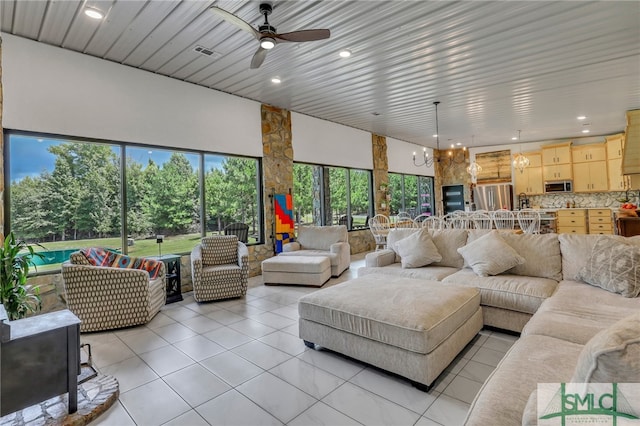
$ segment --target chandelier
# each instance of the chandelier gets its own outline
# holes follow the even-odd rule
[[[441,158],[439,142],[439,133],[438,110],[439,100],[432,103],[435,107],[436,129],[436,134],[432,135],[436,138],[436,150],[431,158],[427,152],[427,147],[423,148],[422,158],[419,163],[416,160],[416,152],[413,152],[413,159],[414,165],[419,167],[424,166],[429,167],[433,166],[434,162],[440,163],[447,162],[449,166],[462,163],[466,161],[465,157],[466,147],[463,147],[458,151],[452,143],[451,148],[447,153],[446,158]],[[462,155],[458,154],[462,151]]]
[[[522,154],[522,148],[521,143],[520,145],[520,154],[516,155],[513,161],[513,166],[521,172],[519,173],[523,173],[524,169],[529,166],[530,162],[530,161],[527,157]],[[520,136],[521,130],[518,130],[518,143],[520,143],[520,139]]]
[[[477,183],[477,178],[478,174],[482,171],[482,167],[476,162],[474,157],[474,159],[471,163],[467,168],[467,172],[470,174],[472,183],[475,184]],[[473,141],[474,137],[472,134],[472,144],[471,144],[473,147]]]

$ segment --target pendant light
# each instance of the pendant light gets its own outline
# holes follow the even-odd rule
[[[514,158],[513,163],[514,168],[518,169],[522,174],[524,170],[524,169],[529,166],[530,162],[530,161],[527,157],[522,154],[522,146],[520,143],[520,136],[521,130],[518,130],[518,142],[520,145],[520,153]]]
[[[478,183],[477,182],[477,178],[478,174],[482,171],[482,167],[476,162],[474,157],[474,159],[471,163],[467,168],[467,172],[471,175],[471,182],[474,184]],[[474,144],[474,135],[472,135],[472,141],[471,146],[475,145]]]

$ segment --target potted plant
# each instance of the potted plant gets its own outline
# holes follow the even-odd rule
[[[0,302],[4,307],[10,320],[15,320],[23,318],[30,313],[34,313],[40,310],[41,306],[41,299],[39,295],[39,289],[26,284],[30,266],[34,257],[43,258],[42,254],[34,252],[33,246],[21,240],[17,242],[13,233],[10,233],[5,239],[3,244],[0,247]]]

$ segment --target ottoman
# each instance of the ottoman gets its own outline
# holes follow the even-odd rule
[[[321,346],[410,379],[416,387],[426,390],[482,328],[483,324],[479,290],[475,289],[432,281],[372,274],[303,296],[299,301],[299,335],[309,347]]]
[[[322,286],[331,276],[331,264],[329,258],[324,256],[276,256],[262,261],[262,270],[263,280],[265,284],[288,284],[314,286]]]

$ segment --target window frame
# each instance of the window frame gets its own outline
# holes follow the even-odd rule
[[[37,139],[53,139],[61,142],[88,143],[118,147],[118,153],[120,157],[120,226],[122,253],[128,254],[127,238],[128,232],[127,209],[127,160],[126,156],[127,148],[139,148],[152,150],[173,151],[188,154],[194,154],[199,156],[198,179],[198,197],[200,217],[200,237],[206,236],[206,196],[204,163],[207,155],[248,159],[256,161],[256,188],[258,208],[257,219],[260,226],[258,242],[247,245],[265,245],[265,238],[264,195],[263,191],[262,158],[218,152],[168,146],[119,141],[86,137],[64,135],[42,132],[25,131],[4,128],[3,133],[3,156],[5,193],[3,202],[4,214],[4,232],[7,236],[11,231],[11,136],[22,136]],[[59,274],[60,269],[43,272],[34,272],[33,275]],[[182,256],[190,252],[175,253]]]

